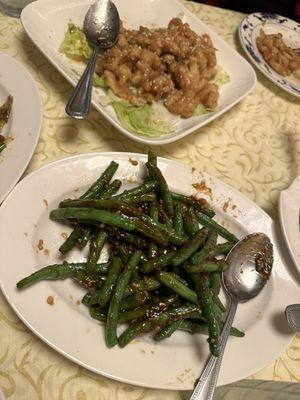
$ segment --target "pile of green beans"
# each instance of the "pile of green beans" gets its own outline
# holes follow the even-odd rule
[[[219,297],[222,271],[227,270],[226,255],[237,241],[236,237],[214,220],[214,211],[202,200],[198,202],[194,198],[171,192],[164,177],[157,164],[157,157],[149,151],[147,164],[148,176],[146,181],[133,189],[120,192],[121,183],[118,179],[112,180],[119,165],[113,160],[96,182],[78,199],[67,199],[61,202],[58,208],[50,212],[50,219],[71,224],[74,229],[58,250],[64,255],[76,246],[82,248],[89,245],[89,251],[86,262],[57,264],[44,267],[18,282],[17,289],[23,289],[39,281],[71,278],[88,290],[82,300],[83,304],[88,307],[91,317],[105,323],[105,340],[108,347],[119,346],[124,347],[140,334],[154,331],[154,340],[168,339],[177,329],[207,335],[211,354],[219,356],[219,339],[224,320],[225,309]],[[99,261],[104,246],[108,247],[109,258],[104,264]],[[117,325],[127,323],[127,328],[118,336]],[[240,337],[245,334],[233,327],[230,334]]]

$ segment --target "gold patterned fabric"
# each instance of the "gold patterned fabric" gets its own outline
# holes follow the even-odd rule
[[[279,89],[256,70],[258,81],[255,90],[236,106],[214,122],[179,141],[168,145],[153,147],[157,154],[202,169],[232,185],[258,204],[277,220],[277,203],[279,192],[288,186],[300,172],[300,100]],[[186,397],[178,392],[150,390],[119,383],[92,373],[67,360],[43,343],[20,322],[1,294],[0,297],[0,385],[9,400],[70,400],[178,400]],[[93,109],[86,120],[78,121],[72,120],[65,115],[64,108],[72,88],[31,42],[22,29],[20,21],[0,14],[0,50],[14,57],[26,66],[37,82],[42,96],[44,109],[43,122],[40,139],[26,174],[52,161],[68,156],[82,153],[108,151],[125,151],[145,153],[149,147],[131,141],[119,133]],[[237,28],[244,14],[189,2],[185,3],[188,8],[245,57],[237,39]],[[299,334],[274,363],[249,378],[296,382],[300,382],[300,337]]]

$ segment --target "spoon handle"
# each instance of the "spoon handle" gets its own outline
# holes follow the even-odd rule
[[[234,318],[238,304],[236,300],[232,300],[229,309],[224,325],[220,339],[220,353],[219,358],[211,355],[203,371],[202,372],[197,385],[194,390],[189,400],[212,400],[218,378],[219,373],[224,352],[227,341]]]
[[[86,117],[90,109],[91,101],[92,90],[93,76],[95,64],[99,48],[95,46],[91,57],[87,65],[85,70],[75,88],[68,102],[65,110],[68,115],[74,118],[82,119],[82,118]]]

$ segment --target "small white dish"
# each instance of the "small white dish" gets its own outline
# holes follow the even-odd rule
[[[138,142],[156,145],[171,143],[191,133],[217,118],[241,100],[256,86],[256,75],[250,64],[222,39],[203,23],[182,4],[176,0],[115,0],[114,2],[118,9],[121,18],[125,23],[125,27],[137,29],[141,25],[153,27],[165,27],[172,18],[181,16],[184,22],[189,23],[192,29],[200,34],[205,33],[209,34],[217,51],[218,64],[230,75],[230,82],[222,87],[217,111],[201,116],[181,119],[174,133],[155,138],[136,135],[123,127],[118,120],[112,106],[103,107],[98,98],[105,93],[98,88],[93,91],[92,102],[96,109],[115,127],[126,136]],[[71,21],[82,27],[84,16],[89,6],[94,0],[43,0],[29,4],[22,12],[21,21],[25,30],[31,39],[61,74],[75,87],[78,77],[84,68],[83,64],[70,60],[58,51],[67,29],[67,23]]]
[[[280,193],[279,200],[279,213],[281,226],[284,237],[286,241],[289,252],[296,266],[300,272],[300,204],[300,176],[298,176],[288,188]]]
[[[256,43],[256,39],[260,34],[260,30],[263,29],[266,34],[272,34],[281,33],[286,44],[295,49],[300,49],[300,24],[290,19],[276,14],[262,12],[258,12],[246,16],[241,23],[239,27],[239,38],[242,46],[248,57],[259,70],[268,78],[284,90],[300,98],[300,81],[291,76],[283,77],[276,72],[266,63],[258,49]]]
[[[67,158],[50,164],[27,176],[14,189],[0,208],[0,287],[5,297],[22,321],[41,339],[64,356],[95,372],[120,381],[142,386],[173,390],[191,390],[208,356],[207,336],[191,335],[184,332],[177,332],[169,339],[156,343],[151,334],[143,335],[122,349],[116,347],[109,349],[105,346],[103,325],[90,318],[86,307],[79,303],[85,291],[70,280],[60,281],[44,281],[22,291],[16,290],[16,282],[43,266],[63,261],[57,250],[69,228],[49,219],[49,213],[64,198],[77,197],[96,179],[112,159],[120,164],[115,177],[123,181],[122,190],[131,187],[141,181],[145,174],[146,155],[125,153],[94,153]],[[292,331],[288,334],[277,328],[275,322],[287,305],[293,303],[299,294],[299,289],[289,274],[275,235],[274,222],[264,211],[246,197],[225,183],[190,167],[170,160],[159,158],[158,163],[172,190],[185,194],[191,194],[207,198],[215,208],[217,220],[240,238],[251,232],[263,232],[269,236],[274,246],[274,267],[269,281],[260,295],[239,307],[235,321],[235,326],[245,331],[245,338],[229,338],[218,383],[223,385],[246,377],[274,361],[289,343],[293,336]],[[84,261],[85,254],[75,249],[67,257],[67,261]],[[54,298],[53,306],[47,303],[48,295]],[[31,204],[25,211],[19,204]],[[132,159],[138,160],[138,165],[132,165]],[[207,193],[208,197],[201,192],[201,187]]]
[[[42,116],[42,103],[38,87],[29,72],[18,62],[11,57],[3,53],[0,53],[0,104],[3,104],[9,94],[13,96],[13,102],[12,109],[9,120],[2,132],[5,137],[9,137],[7,148],[0,154],[0,204],[4,199],[20,178],[31,158],[38,140],[41,126]]]

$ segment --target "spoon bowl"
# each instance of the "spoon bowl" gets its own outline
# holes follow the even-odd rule
[[[98,52],[107,50],[115,44],[118,38],[120,26],[120,21],[118,12],[116,6],[109,0],[98,0],[90,6],[85,16],[83,27],[83,30],[89,42],[94,46],[93,53],[87,65],[85,70],[67,104],[66,109],[66,113],[73,118],[81,119],[87,116],[89,112],[91,104],[92,87],[94,70]]]
[[[223,274],[223,281],[225,288],[230,296],[241,302],[247,301],[258,295],[268,279],[271,272],[273,261],[273,256],[272,245],[269,239],[266,235],[260,233],[256,233],[247,236],[233,247],[227,257],[227,261],[230,266]]]
[[[118,38],[120,26],[120,23],[118,11],[115,5],[109,0],[98,0],[90,6],[84,20],[83,30],[88,40],[95,46],[99,46],[101,49],[106,50],[112,47],[116,42]]]

